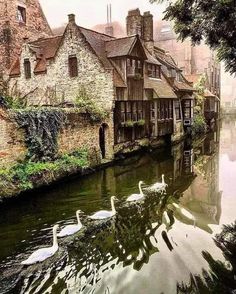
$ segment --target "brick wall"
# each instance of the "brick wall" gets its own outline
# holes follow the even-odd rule
[[[24,135],[22,131],[18,129],[16,124],[10,117],[8,113],[0,109],[0,167],[3,166],[8,166],[14,164],[16,161],[24,159],[27,150],[24,144]]]
[[[40,37],[44,37],[52,35],[51,29],[50,28],[41,8],[40,4],[38,0],[0,0],[0,70],[6,71],[14,61],[18,55],[21,49],[23,43],[23,39],[26,37],[32,40],[36,39]],[[26,23],[20,22],[17,18],[17,10],[18,6],[23,6],[26,10]]]
[[[90,119],[84,114],[80,114],[74,110],[66,110],[67,122],[58,137],[59,154],[71,153],[76,150],[83,148],[87,149],[93,165],[101,163],[102,159],[99,141],[99,130],[101,126],[101,123],[91,123]],[[19,160],[24,160],[27,150],[24,143],[24,139],[25,139],[23,130],[20,130],[11,117],[12,114],[0,109],[0,167],[13,165]],[[113,159],[113,130],[112,117],[102,123],[106,125],[105,138],[105,151],[106,149],[105,159]]]

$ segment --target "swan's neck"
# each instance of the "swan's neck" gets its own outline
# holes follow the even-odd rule
[[[78,225],[81,226],[82,226],[81,219],[80,221],[79,213],[77,213],[77,217]]]
[[[57,247],[58,246],[57,235],[57,231],[55,228],[53,231],[53,247]]]
[[[112,211],[115,215],[116,211],[113,197],[111,200],[111,205]]]
[[[141,188],[142,183],[140,181],[139,186],[139,190],[141,195],[143,195],[142,186]]]

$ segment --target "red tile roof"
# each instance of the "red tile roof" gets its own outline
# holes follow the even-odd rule
[[[144,81],[144,88],[147,89],[153,89],[156,94],[157,97],[160,98],[167,98],[172,99],[177,98],[177,97],[170,85],[167,82],[163,76],[162,79],[157,79],[149,78],[147,77]]]
[[[13,65],[10,71],[10,77],[20,76],[19,75],[21,74],[20,69],[20,61],[18,57],[13,64]]]

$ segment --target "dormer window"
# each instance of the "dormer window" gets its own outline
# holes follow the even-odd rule
[[[22,23],[26,23],[26,8],[21,6],[18,6],[17,9],[17,18],[18,22]]]
[[[141,74],[139,75],[143,76],[143,62],[141,60],[134,58],[128,58],[127,61],[127,75],[131,77],[132,76],[136,76],[134,75]]]
[[[24,62],[24,67],[25,77],[26,79],[30,79],[31,77],[31,65],[29,59],[25,59]]]
[[[159,65],[152,64],[148,64],[148,77],[155,78],[161,79],[159,78],[161,78],[160,67]]]
[[[68,64],[69,68],[69,74],[71,78],[79,76],[78,75],[78,64],[77,57],[75,56],[69,56]]]

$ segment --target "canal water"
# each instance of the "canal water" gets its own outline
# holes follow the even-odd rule
[[[188,139],[168,150],[159,150],[129,158],[95,174],[58,185],[50,189],[28,195],[8,204],[0,204],[0,293],[110,293],[114,294],[195,293],[236,293],[236,194],[236,120],[227,118],[222,121],[221,126],[204,138],[193,140]],[[52,226],[57,222],[61,227],[76,222],[75,210],[83,210],[82,221],[85,225],[81,232],[59,241],[60,250],[52,257],[41,264],[23,268],[19,263],[35,250],[51,243],[52,237]],[[160,180],[163,173],[168,186],[166,195],[148,194],[142,202],[126,204],[126,198],[133,193],[138,193],[138,183],[141,179],[146,187]],[[110,209],[110,198],[113,194],[118,198],[116,202],[117,216],[109,220],[93,222],[88,220],[87,216],[100,209]]]

